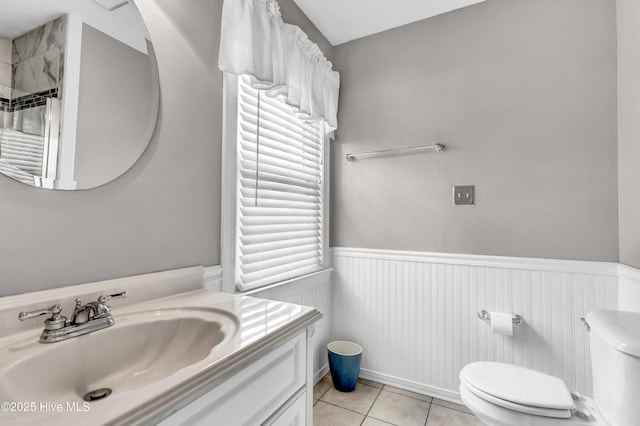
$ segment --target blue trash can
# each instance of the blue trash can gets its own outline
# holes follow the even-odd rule
[[[328,344],[328,356],[331,375],[334,386],[338,391],[345,392],[349,392],[354,391],[359,375],[362,351],[362,347],[355,343],[347,341],[333,341]]]

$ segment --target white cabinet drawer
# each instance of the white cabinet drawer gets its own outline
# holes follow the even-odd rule
[[[235,374],[221,384],[164,420],[159,424],[164,426],[187,425],[255,426],[261,424],[267,419],[306,383],[306,333],[304,332],[294,338]]]
[[[306,423],[306,393],[302,393],[285,411],[272,422],[268,422],[268,426],[304,426]]]

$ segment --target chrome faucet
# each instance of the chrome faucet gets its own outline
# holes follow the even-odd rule
[[[45,320],[45,327],[40,338],[40,343],[51,343],[69,339],[75,337],[90,333],[105,328],[110,327],[114,322],[111,312],[111,307],[105,303],[112,298],[122,298],[126,297],[126,292],[119,293],[110,295],[101,295],[97,301],[91,302],[83,305],[79,298],[75,300],[76,305],[70,321],[60,314],[62,310],[61,306],[56,304],[50,307],[29,312],[20,312],[18,319],[22,321],[42,315],[51,314],[51,318]]]
[[[99,297],[97,301],[92,302],[82,305],[80,298],[75,299],[76,305],[71,318],[71,324],[83,324],[87,322],[111,316],[111,307],[106,304],[107,301],[113,298],[126,297],[126,291],[111,295],[103,295]]]

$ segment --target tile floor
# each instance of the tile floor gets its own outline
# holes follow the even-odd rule
[[[331,378],[328,373],[314,388],[314,407],[313,422],[314,426],[387,426],[391,425],[404,426],[482,426],[481,422],[464,406],[367,380],[359,379],[358,384],[353,392],[345,393],[337,391],[332,384]]]

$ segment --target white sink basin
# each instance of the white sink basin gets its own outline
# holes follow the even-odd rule
[[[220,310],[203,308],[167,308],[119,315],[114,313],[115,324],[108,328],[86,335],[55,343],[43,344],[37,342],[37,336],[29,336],[30,342],[26,342],[24,338],[0,349],[0,355],[4,361],[0,367],[0,401],[81,401],[88,392],[102,388],[110,388],[115,396],[119,393],[139,388],[159,381],[188,366],[195,364],[209,356],[217,348],[229,341],[238,330],[239,320],[234,314]]]

